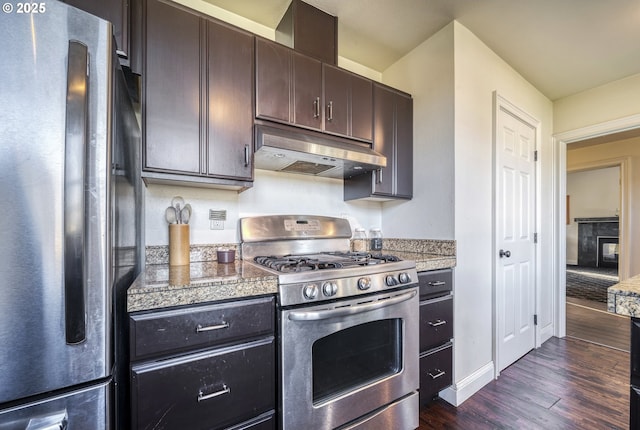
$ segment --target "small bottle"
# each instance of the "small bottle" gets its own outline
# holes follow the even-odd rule
[[[382,249],[383,239],[381,230],[378,228],[372,228],[369,233],[370,245],[370,250],[373,251],[381,251]]]
[[[364,228],[356,228],[353,236],[352,245],[352,250],[355,252],[367,252],[367,237],[366,232]]]

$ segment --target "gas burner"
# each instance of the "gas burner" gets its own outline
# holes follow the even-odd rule
[[[352,260],[352,261],[364,264],[375,264],[391,262],[397,262],[402,260],[394,255],[378,253],[358,252],[331,252],[327,254],[339,257],[341,257]]]
[[[329,269],[334,269],[341,268],[342,264],[338,262],[323,261],[317,258],[298,256],[259,256],[254,258],[257,263],[275,270],[279,272],[287,273]]]

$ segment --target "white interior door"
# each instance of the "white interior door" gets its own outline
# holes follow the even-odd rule
[[[535,305],[535,244],[534,240],[535,224],[535,172],[536,128],[503,103],[497,103],[495,145],[495,230],[496,234],[494,259],[495,263],[496,346],[497,374],[535,347],[535,327],[534,323]]]

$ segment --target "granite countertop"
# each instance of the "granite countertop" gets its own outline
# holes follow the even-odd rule
[[[146,260],[154,259],[160,264],[149,264],[127,291],[127,311],[133,312],[237,298],[243,298],[277,293],[277,276],[251,264],[244,263],[240,260],[227,264],[220,264],[216,261],[191,262],[188,266],[169,266],[166,262],[164,249],[152,249],[153,257]],[[395,255],[405,260],[415,260],[417,271],[425,271],[452,268],[456,266],[455,241],[410,240],[406,239],[390,240],[385,239],[382,252]],[[199,249],[195,253],[192,246],[191,256],[198,255],[201,259],[204,251]],[[205,259],[209,257],[210,253],[206,253]]]
[[[640,317],[640,274],[612,286],[608,288],[608,311],[621,315],[636,317]]]
[[[236,298],[242,298],[277,293],[277,277],[270,273],[250,264],[249,265],[237,260],[233,263],[222,264],[215,261],[207,262],[193,262],[188,265],[180,266],[169,266],[168,264],[148,265],[127,291],[127,312],[133,312],[175,306],[201,303]]]

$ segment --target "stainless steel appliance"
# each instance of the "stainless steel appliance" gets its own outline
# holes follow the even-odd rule
[[[114,359],[119,342],[114,340],[114,312],[122,312],[123,295],[140,267],[140,192],[137,151],[139,132],[123,74],[116,57],[111,24],[62,3],[52,0],[29,4],[8,3],[4,4],[0,36],[4,49],[4,59],[0,64],[0,195],[2,219],[0,231],[0,429],[105,429],[113,427]]]
[[[349,252],[351,229],[346,219],[318,216],[277,215],[240,219],[242,259],[279,275],[279,337],[280,385],[279,402],[281,425],[284,430],[301,429],[414,429],[418,427],[419,339],[419,306],[415,262],[402,260],[392,255]]]

